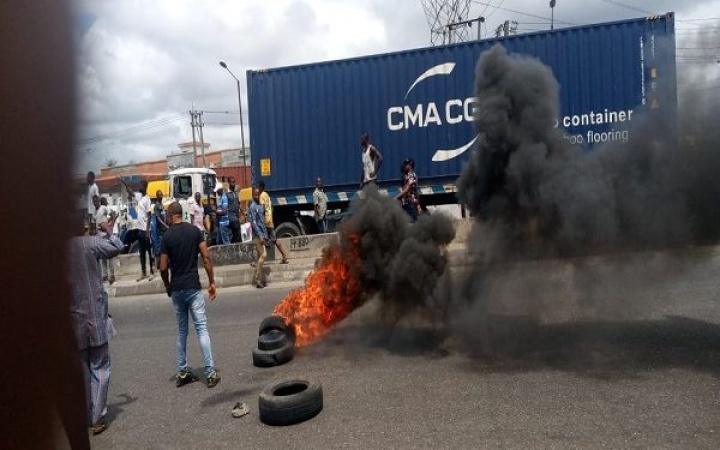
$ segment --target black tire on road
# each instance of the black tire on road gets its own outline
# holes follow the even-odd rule
[[[286,342],[283,346],[278,349],[272,350],[261,350],[257,347],[252,349],[253,364],[257,367],[272,367],[284,364],[292,360],[294,356],[294,343],[290,342]]]
[[[305,421],[317,415],[323,409],[323,391],[320,383],[313,380],[301,380],[289,380],[273,384],[265,388],[259,397],[259,417],[263,423],[276,426],[291,425]]]
[[[264,351],[271,350],[275,350],[280,348],[284,346],[288,342],[288,337],[284,331],[276,330],[272,329],[262,334],[258,337],[258,349]]]
[[[265,318],[261,321],[259,328],[259,334],[261,335],[271,330],[276,330],[285,332],[289,328],[284,318],[276,315],[272,315]]]

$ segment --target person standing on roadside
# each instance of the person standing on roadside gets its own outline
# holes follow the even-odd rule
[[[270,196],[265,190],[265,184],[263,180],[257,182],[257,187],[259,191],[259,203],[264,207],[265,226],[270,244],[268,245],[275,245],[277,249],[281,252],[282,258],[280,264],[288,264],[287,255],[280,243],[277,240],[275,232],[272,211],[272,202]]]
[[[255,265],[255,273],[251,284],[258,288],[264,288],[267,283],[264,275],[263,268],[266,256],[266,246],[269,242],[268,240],[269,236],[265,224],[265,213],[264,208],[260,201],[260,188],[254,188],[252,196],[252,201],[248,209],[248,219],[251,225],[258,258]]]
[[[156,200],[153,206],[151,218],[151,241],[154,255],[158,271],[162,237],[164,233],[168,228],[166,214],[163,204],[163,192],[160,190],[156,190]]]
[[[103,287],[100,274],[98,260],[106,260],[117,256],[123,248],[123,244],[112,232],[114,225],[114,219],[100,223],[103,231],[109,238],[101,238],[83,216],[79,215],[77,223],[78,235],[70,241],[69,257],[72,292],[71,316],[85,377],[86,396],[90,430],[95,435],[102,433],[110,425],[103,419],[106,412],[108,391],[111,368],[109,345],[114,329],[108,310],[108,297]]]
[[[116,217],[114,212],[110,211],[107,205],[107,200],[104,196],[98,199],[96,195],[93,199],[94,204],[97,198],[96,209],[96,213],[94,221],[97,227],[97,231],[100,233],[100,237],[106,238],[110,239],[110,236],[104,232],[104,224],[109,221],[113,221],[113,226],[112,235],[115,235],[114,230],[114,225]],[[110,285],[115,282],[113,258],[108,259],[100,259],[100,264],[102,277],[102,281],[108,281]]]
[[[99,189],[95,181],[96,177],[94,171],[89,171],[86,178],[87,184],[87,193],[86,191],[87,199],[87,216],[89,221],[93,221],[95,217],[96,209],[93,202],[93,197],[100,197]]]
[[[203,235],[195,226],[182,220],[183,211],[179,202],[173,202],[167,210],[170,226],[163,237],[160,264],[161,276],[167,293],[172,300],[178,326],[178,332],[176,344],[176,363],[177,369],[176,386],[181,387],[198,379],[187,367],[186,349],[188,330],[188,315],[190,315],[195,327],[204,361],[204,369],[208,388],[214,388],[221,380],[213,361],[210,337],[207,327],[207,319],[205,311],[205,301],[198,272],[198,253],[202,258],[209,282],[208,295],[210,301],[215,301],[217,294],[212,264],[208,248]]]
[[[228,205],[229,207],[228,197],[224,191],[223,183],[219,182],[216,185],[217,202],[216,213],[218,227],[217,232],[216,240],[218,244],[223,245],[230,243],[230,221],[228,213]]]
[[[191,223],[201,231],[203,232],[203,236],[205,236],[204,212],[204,208],[202,204],[202,196],[200,192],[196,192],[194,198],[195,202],[191,205],[190,210],[190,215]]]
[[[319,176],[316,181],[316,188],[313,194],[314,212],[315,219],[317,223],[321,233],[327,233],[327,220],[326,216],[327,212],[327,196],[324,192],[322,179]]]
[[[362,157],[362,166],[360,186],[361,189],[370,184],[376,184],[377,178],[377,173],[381,166],[383,161],[382,155],[377,148],[370,143],[370,135],[366,132],[361,135]]]
[[[150,217],[152,213],[152,202],[147,193],[148,182],[143,179],[139,192],[137,207],[137,237],[139,245],[139,253],[142,275],[137,280],[138,282],[147,279],[150,281],[154,279],[155,275],[154,270],[155,263],[150,238]],[[150,277],[147,276],[146,263],[146,254],[149,258],[150,268]]]
[[[414,161],[411,157],[404,160],[402,167],[403,177],[403,184],[401,192],[395,198],[400,200],[403,208],[410,217],[412,222],[417,222],[419,211],[419,199],[417,187],[418,180],[414,168]]]
[[[228,192],[226,193],[228,200],[228,206],[229,228],[231,235],[231,242],[234,243],[242,242],[240,230],[240,205],[238,196],[236,190],[236,182],[234,177],[230,177],[228,181],[229,185]]]

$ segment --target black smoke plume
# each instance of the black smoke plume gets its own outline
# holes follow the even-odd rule
[[[499,44],[482,55],[477,67],[475,92],[478,102],[475,117],[480,138],[458,181],[459,197],[474,217],[474,229],[467,249],[477,257],[466,269],[453,300],[452,326],[477,353],[496,356],[539,354],[552,324],[567,324],[568,338],[582,341],[586,336],[574,335],[577,321],[596,320],[598,328],[606,321],[652,317],[657,311],[670,310],[683,300],[674,294],[679,280],[692,280],[708,254],[697,249],[697,244],[716,243],[720,235],[720,131],[715,118],[719,101],[697,85],[689,91],[681,90],[677,109],[670,107],[654,110],[638,108],[626,143],[614,142],[596,146],[591,152],[569,144],[555,122],[559,114],[558,85],[550,69],[534,58],[508,54]],[[660,86],[661,105],[669,105],[676,90]],[[527,317],[534,326],[518,328],[518,317]]]
[[[558,85],[550,69],[536,59],[508,54],[499,44],[482,55],[477,68],[475,92],[478,102],[475,117],[478,130],[483,136],[458,180],[459,197],[472,214],[505,239],[519,241],[516,245],[531,245],[553,254],[571,254],[599,250],[677,246],[717,239],[720,233],[720,215],[716,200],[720,190],[720,152],[714,151],[719,141],[716,126],[693,133],[694,145],[683,145],[684,135],[677,136],[675,108],[638,114],[633,127],[631,141],[623,144],[613,143],[597,146],[591,153],[569,143],[554,125],[559,114]]]
[[[448,262],[446,247],[455,237],[455,230],[451,219],[442,214],[423,214],[415,224],[409,224],[409,218],[395,199],[383,195],[373,186],[368,186],[351,205],[350,215],[341,228],[339,241],[344,242],[360,235],[360,251],[362,259],[361,277],[366,299],[377,295],[381,300],[384,312],[396,319],[420,309],[426,309],[435,302],[431,302],[438,282],[445,272]]]

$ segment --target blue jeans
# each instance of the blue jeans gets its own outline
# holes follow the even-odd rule
[[[221,245],[230,244],[231,240],[230,233],[230,224],[228,223],[224,224],[220,223],[218,229],[217,243]]]
[[[328,223],[328,219],[324,218],[322,219],[317,219],[316,221],[318,225],[320,233],[327,233]]]
[[[214,369],[214,364],[212,356],[210,337],[207,328],[207,322],[205,310],[205,300],[202,290],[194,289],[172,291],[172,300],[178,324],[178,334],[176,343],[177,365],[177,371],[183,371],[187,369],[186,351],[186,347],[188,331],[188,313],[192,314],[192,319],[195,327],[204,361],[205,369],[205,374],[210,374]]]

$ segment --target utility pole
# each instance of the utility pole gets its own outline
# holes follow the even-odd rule
[[[461,21],[456,22],[446,25],[447,31],[447,35],[451,38],[455,29],[465,26],[472,27],[473,22],[478,22],[478,40],[481,40],[481,24],[485,22],[485,18],[483,16],[479,16],[478,18]],[[445,35],[445,32],[442,33]],[[449,42],[452,43],[452,41]]]
[[[189,111],[191,118],[192,135],[193,141],[193,165],[194,167],[197,163],[197,158],[196,137],[196,133],[195,129],[197,125],[196,124],[196,116],[197,112],[193,110]]]
[[[207,164],[205,154],[205,150],[203,130],[204,124],[202,116],[203,116],[203,111],[196,112],[197,116],[198,114],[199,122],[199,133],[201,148],[203,167],[207,168]]]

